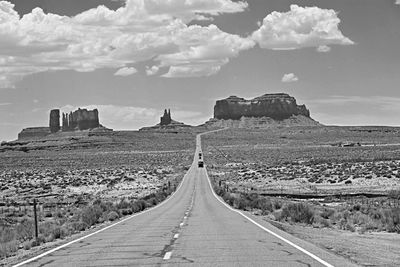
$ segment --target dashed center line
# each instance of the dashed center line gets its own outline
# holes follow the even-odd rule
[[[163,258],[163,260],[169,260],[170,259],[172,255],[172,251],[168,251],[170,252],[166,252]]]
[[[180,223],[180,227],[181,227],[185,224],[183,223],[184,222]]]

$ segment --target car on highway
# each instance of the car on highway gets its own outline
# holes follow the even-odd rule
[[[204,166],[204,162],[201,160],[198,161],[198,166],[199,168],[203,168]]]

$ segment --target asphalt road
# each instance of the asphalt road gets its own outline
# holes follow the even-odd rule
[[[249,214],[230,209],[216,197],[211,188],[205,168],[198,168],[199,153],[201,149],[201,141],[198,135],[196,152],[192,166],[188,171],[177,191],[169,199],[158,206],[141,214],[135,215],[113,226],[60,248],[56,248],[46,255],[40,255],[29,262],[24,262],[28,266],[181,266],[343,266],[356,266],[343,259],[306,242],[293,237],[277,229],[266,222]]]

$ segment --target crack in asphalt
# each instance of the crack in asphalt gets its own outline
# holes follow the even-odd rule
[[[311,267],[311,264],[307,263],[304,262],[300,260],[297,260],[295,261],[301,264],[304,264],[306,266]]]
[[[196,186],[194,186],[191,198],[191,201],[189,206],[185,211],[183,219],[180,223],[179,226],[174,227],[170,234],[172,234],[169,243],[165,245],[161,252],[153,254],[153,256],[162,258],[164,257],[166,253],[174,251],[172,249],[177,239],[173,237],[177,234],[180,234],[184,225],[184,222],[188,220],[188,219],[191,215],[191,211],[193,207],[196,191]],[[185,258],[187,257],[178,257],[188,262],[192,263],[195,261]],[[160,262],[157,266],[160,266],[164,263]]]

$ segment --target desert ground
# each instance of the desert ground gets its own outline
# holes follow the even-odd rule
[[[206,166],[218,194],[229,204],[236,208],[246,210],[293,234],[345,257],[363,266],[400,266],[398,253],[400,238],[400,128],[384,127],[276,127],[269,129],[230,129],[203,136],[203,147]],[[193,159],[195,132],[149,132],[77,133],[31,141],[16,141],[0,147],[0,229],[2,265],[11,259],[34,252],[82,233],[157,204],[173,192]],[[38,200],[39,240],[34,239],[32,200]]]
[[[380,127],[283,127],[260,130],[230,129],[205,136],[202,144],[208,171],[218,194],[233,207],[245,210],[260,216],[282,229],[343,256],[363,266],[400,266],[400,258],[398,254],[400,236],[400,128]]]
[[[162,133],[118,132],[101,134],[92,134],[86,132],[48,136],[44,139],[17,141],[0,146],[0,257],[3,258],[26,252],[37,246],[53,242],[89,229],[100,223],[106,223],[157,204],[174,191],[193,160],[195,133]],[[33,199],[38,200],[39,240],[33,239]]]

